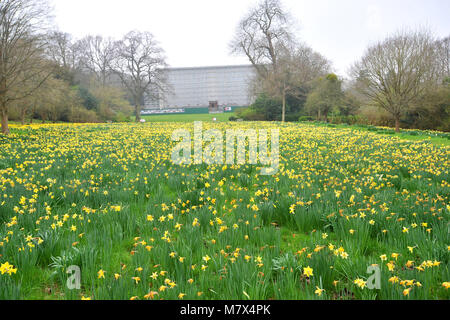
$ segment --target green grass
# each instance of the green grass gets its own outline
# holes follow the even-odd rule
[[[216,118],[218,122],[227,122],[231,116],[236,116],[236,113],[232,112],[226,112],[228,113],[212,114],[207,113],[199,114],[174,114],[152,115],[145,115],[140,118],[147,120],[145,122],[186,122],[203,121],[207,122],[210,121],[211,123],[213,118]],[[9,121],[10,124],[21,125],[20,121]],[[41,120],[34,120],[33,123],[36,124],[41,124]],[[29,125],[29,119],[24,123]],[[48,124],[52,124],[52,122],[45,122]],[[63,123],[58,121],[57,123]]]
[[[180,114],[158,115],[151,115],[141,116],[148,122],[184,122],[205,121],[212,121],[213,117],[217,119],[217,121],[223,122],[228,121],[231,116],[235,116],[235,113],[231,113],[211,114]]]
[[[333,124],[328,124],[321,122],[303,122],[301,123],[317,126],[323,126],[335,128],[346,128],[354,130],[364,131],[368,131],[373,132],[377,134],[384,135],[396,136],[404,140],[415,141],[429,141],[435,145],[450,146],[450,133],[428,131],[414,130],[409,130],[401,129],[399,133],[395,132],[395,130],[372,126],[360,125]]]
[[[427,140],[437,145],[439,145],[450,146],[450,140],[445,138],[435,137],[415,136],[405,133],[396,133],[395,136],[399,136],[401,139],[413,141],[420,141]]]

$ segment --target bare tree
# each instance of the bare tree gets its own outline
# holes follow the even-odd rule
[[[293,37],[291,29],[292,21],[291,17],[283,9],[279,0],[263,0],[242,19],[239,24],[234,38],[230,45],[232,52],[238,54],[245,54],[251,63],[256,69],[260,77],[265,78],[277,67],[280,51],[293,41]]]
[[[126,89],[132,98],[135,107],[136,121],[140,121],[141,108],[146,95],[150,96],[157,91],[161,92],[164,88],[164,77],[162,68],[166,66],[164,54],[163,50],[161,49],[151,33],[133,31],[125,35],[123,39],[115,43],[114,57],[111,62],[111,67],[114,73],[117,74]]]
[[[400,32],[368,48],[362,59],[353,66],[351,70],[353,76],[357,81],[359,90],[375,105],[384,109],[392,115],[395,120],[396,131],[398,132],[400,127],[400,119],[405,112],[413,106],[414,102],[432,86],[436,84],[440,76],[438,58],[434,37],[424,30],[415,32]]]
[[[47,84],[50,82],[48,78],[42,85],[33,90],[33,93],[19,100],[15,100],[11,101],[8,107],[8,111],[9,110],[15,109],[17,114],[19,114],[21,123],[24,126],[26,117],[29,116],[30,118],[30,123],[32,123],[32,119],[35,112],[37,108],[48,95],[48,90],[46,90]],[[29,90],[29,87],[36,87],[36,83],[30,81],[24,84],[27,88],[22,87],[21,90]],[[35,81],[41,81],[39,78]]]
[[[56,62],[59,66],[68,69],[76,69],[79,64],[79,50],[77,44],[73,40],[70,34],[58,31],[52,31],[48,36],[48,43],[47,51],[52,61]]]
[[[267,74],[266,78],[260,78],[260,86],[262,90],[272,96],[280,98],[282,102],[282,121],[285,122],[286,108],[286,100],[287,94],[300,99],[303,94],[302,88],[317,78],[328,73],[331,67],[329,61],[324,57],[307,46],[300,44],[301,45],[292,44],[291,47],[285,46],[279,53],[277,64],[277,68]]]
[[[441,63],[442,72],[443,78],[450,77],[450,36],[447,36],[447,37],[441,40],[437,41],[437,47],[439,54],[439,59]]]
[[[83,67],[85,68],[96,76],[96,80],[104,87],[106,86],[111,72],[110,66],[114,56],[114,41],[109,38],[104,38],[100,36],[88,36],[79,41],[79,45],[82,55],[81,62]]]
[[[331,69],[331,62],[326,58],[322,55],[306,45],[297,45],[293,50],[291,57],[292,64],[296,71],[297,81],[302,85],[310,83],[319,77],[323,76],[330,73]]]
[[[41,35],[49,19],[49,9],[45,1],[35,0],[2,0],[0,3],[0,107],[2,130],[3,134],[9,134],[8,119],[8,106],[13,102],[24,98],[28,96],[45,81],[50,74],[49,68],[42,62],[43,50],[46,44]],[[35,83],[35,85],[28,85],[31,83]]]
[[[246,55],[250,62],[255,68],[257,72],[255,87],[274,97],[280,98],[282,102],[281,119],[285,122],[286,106],[286,95],[296,96],[300,86],[329,71],[330,65],[325,58],[305,45],[297,43],[292,31],[293,21],[292,17],[283,9],[279,0],[263,0],[240,21],[234,38],[230,45],[232,53]]]

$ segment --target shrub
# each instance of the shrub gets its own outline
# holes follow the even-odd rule
[[[312,121],[314,120],[313,117],[309,116],[300,116],[298,119],[299,122]]]
[[[361,115],[335,115],[330,118],[330,122],[334,124],[344,124],[353,125],[358,124],[363,125],[368,124],[368,120],[365,116]]]
[[[96,112],[92,110],[88,110],[82,107],[75,107],[71,110],[70,114],[69,119],[70,122],[83,123],[95,123],[99,122],[98,119],[97,114]]]
[[[264,115],[261,113],[251,108],[244,108],[240,110],[237,113],[238,118],[241,118],[247,121],[264,121],[265,119]]]
[[[126,115],[122,112],[117,112],[117,113],[114,119],[114,122],[131,122],[131,117]]]
[[[299,117],[299,114],[297,113],[287,113],[285,116],[285,121],[289,122],[293,122],[298,121]]]

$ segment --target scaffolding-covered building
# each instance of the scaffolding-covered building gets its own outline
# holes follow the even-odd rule
[[[250,65],[232,66],[195,67],[187,68],[168,68],[164,70],[166,82],[166,88],[164,93],[157,93],[151,98],[146,99],[142,114],[169,113],[194,113],[230,111],[237,107],[249,106],[252,102],[252,98],[250,92],[250,83],[255,75],[254,67]]]

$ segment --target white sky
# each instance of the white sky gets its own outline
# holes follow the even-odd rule
[[[117,38],[132,30],[149,31],[153,33],[166,53],[168,64],[173,67],[249,64],[245,57],[230,56],[228,45],[233,36],[237,24],[241,18],[257,1],[253,0],[51,0],[55,9],[55,20],[60,30],[80,38],[88,34],[110,36]],[[298,20],[297,37],[331,60],[336,71],[343,76],[350,65],[361,56],[368,45],[401,28],[427,27],[439,37],[450,36],[450,0],[283,0],[284,7]]]

